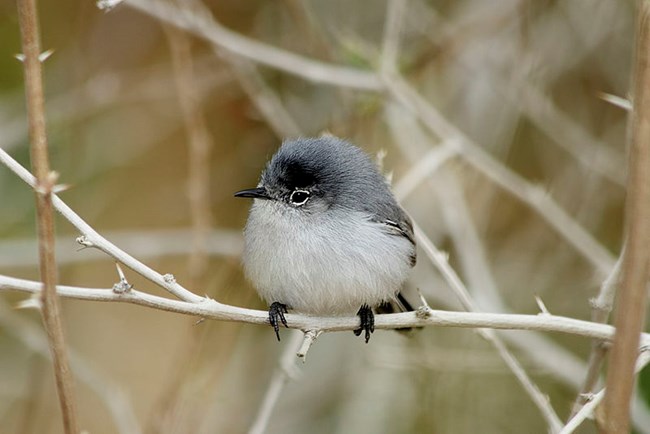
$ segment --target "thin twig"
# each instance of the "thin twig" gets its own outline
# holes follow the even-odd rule
[[[239,82],[243,89],[257,109],[277,136],[282,139],[301,136],[302,132],[299,126],[281,102],[278,96],[265,82],[254,63],[248,59],[236,56],[229,52],[224,53],[216,52],[227,61],[232,69],[234,76]]]
[[[566,150],[578,163],[618,185],[624,186],[624,162],[621,154],[611,150],[609,146],[559,109],[554,101],[546,95],[545,89],[535,84],[536,80],[530,78],[529,68],[517,68],[515,77],[505,77],[500,73],[490,74],[490,79],[501,100],[504,99],[515,107],[559,146]],[[445,41],[453,41],[467,39],[468,28],[473,25],[451,25],[444,19],[426,2],[419,1],[412,3],[416,12],[409,15],[410,21],[416,29],[420,29],[424,37],[439,46],[444,46],[446,42],[440,41],[442,34]],[[484,69],[494,65],[479,63],[481,70],[477,69],[476,64],[467,63],[467,57],[457,56],[455,60],[471,75],[484,74]],[[504,15],[500,12],[498,17],[491,17],[496,22],[503,20]],[[501,71],[500,64],[491,71]],[[517,13],[508,10],[505,16]],[[586,56],[589,52],[582,52],[579,56]],[[430,28],[436,28],[437,32],[431,32]]]
[[[610,313],[613,307],[616,290],[619,283],[621,266],[625,251],[625,246],[611,272],[603,282],[597,297],[591,300],[592,310],[591,317],[592,322],[605,323],[608,321]],[[571,419],[582,406],[586,403],[585,399],[592,394],[600,376],[600,371],[610,344],[602,341],[594,341],[589,355],[587,371],[584,381],[574,402],[569,419]]]
[[[384,25],[382,48],[381,63],[380,68],[383,73],[391,73],[399,69],[398,68],[399,42],[403,18],[407,4],[406,0],[392,0],[387,3],[386,19]]]
[[[79,432],[73,382],[68,360],[58,298],[56,291],[57,269],[54,253],[54,214],[52,204],[52,193],[57,176],[50,172],[46,131],[39,30],[36,0],[18,0],[18,11],[24,60],[25,83],[28,117],[31,160],[36,176],[35,190],[39,247],[40,275],[43,282],[40,303],[43,322],[47,333],[54,371],[55,379],[63,421],[64,432],[70,434]]]
[[[569,434],[574,432],[582,423],[586,419],[593,416],[598,406],[601,402],[605,394],[606,389],[604,388],[598,392],[593,394],[588,394],[585,398],[586,402],[572,417],[558,434]],[[650,363],[650,351],[645,350],[640,354],[636,362],[635,372],[637,373]]]
[[[192,232],[192,253],[190,254],[188,270],[190,277],[190,288],[196,290],[202,287],[208,265],[207,246],[206,238],[213,220],[210,204],[210,160],[212,144],[212,139],[205,120],[198,91],[195,84],[194,62],[192,56],[189,37],[182,31],[170,26],[165,26],[167,37],[169,43],[177,92],[188,142],[188,182],[187,186]]]
[[[277,369],[272,377],[256,416],[248,432],[250,434],[263,434],[266,430],[274,408],[281,395],[282,391],[289,380],[296,377],[299,371],[296,365],[296,352],[301,345],[302,339],[301,333],[294,331],[285,346],[279,360]]]
[[[590,234],[570,216],[548,195],[541,188],[534,185],[519,175],[511,171],[487,153],[451,123],[434,107],[423,98],[397,74],[384,76],[384,82],[391,95],[402,105],[412,112],[435,135],[442,138],[446,141],[456,139],[460,150],[460,155],[469,163],[497,184],[537,212],[545,220],[586,258],[593,264],[596,269],[604,276],[608,274],[615,262],[611,254]]]
[[[126,0],[126,4],[146,14],[157,18],[162,21],[176,26],[236,55],[242,56],[254,61],[315,82],[359,89],[377,91],[383,87],[375,73],[347,67],[333,65],[304,57],[276,47],[271,46],[241,35],[228,29],[215,20],[207,9],[196,2],[192,2],[191,8],[186,5],[182,7],[158,0]]]
[[[556,433],[562,426],[561,421],[550,404],[548,397],[543,394],[527,374],[525,370],[518,361],[510,352],[499,336],[492,330],[478,329],[477,332],[493,346],[520,383],[545,418],[551,432]],[[418,225],[414,223],[416,238],[419,244],[450,286],[465,309],[470,312],[478,312],[477,307],[469,292],[455,272],[448,263],[446,255],[439,251],[426,236]]]
[[[538,212],[544,219],[582,254],[593,263],[603,276],[607,274],[615,261],[609,252],[605,249],[546,194],[540,189],[506,168],[486,153],[445,119],[405,83],[398,75],[384,74],[381,81],[374,73],[323,64],[256,41],[226,29],[213,19],[208,12],[193,3],[195,9],[173,5],[157,0],[128,0],[127,4],[161,20],[180,27],[237,55],[315,81],[322,81],[346,87],[379,91],[385,87],[401,104],[413,111],[433,133],[445,138],[459,138],[464,158],[506,190]]]
[[[650,250],[650,161],[650,54],[650,2],[644,0],[638,4],[638,19],[632,117],[626,211],[627,225],[627,237],[625,255],[621,266],[622,276],[615,322],[617,330],[611,353],[606,385],[607,389],[604,400],[604,431],[608,433],[625,433],[629,431],[630,399],[634,384],[634,366],[637,359],[639,336],[643,328],[647,306],[647,284],[649,272]]]
[[[139,274],[163,288],[180,299],[197,303],[202,302],[204,298],[193,293],[177,283],[171,275],[162,275],[139,261],[103,237],[89,225],[59,198],[56,194],[52,194],[52,204],[56,210],[84,235],[79,240],[84,246],[97,248],[133,270]],[[36,181],[32,174],[19,164],[0,147],[0,161],[16,174],[25,182],[36,189]]]
[[[396,182],[393,191],[396,197],[403,201],[409,195],[444,164],[458,154],[453,148],[453,144],[445,144],[440,146],[434,147],[425,155],[411,166],[407,172]]]
[[[195,84],[196,80],[190,40],[184,31],[172,26],[163,25],[169,46],[174,74],[177,95],[188,145],[187,191],[191,224],[191,249],[188,260],[189,287],[195,291],[204,288],[209,260],[207,253],[207,238],[212,220],[210,204],[210,160],[212,141],[202,109],[198,90]],[[188,368],[199,349],[201,332],[188,321],[183,331],[185,335],[173,355],[176,359],[161,388],[162,392],[158,394],[157,399],[149,413],[148,421],[145,425],[145,432],[164,432],[166,427],[179,425],[180,412],[183,390],[190,382],[187,381],[193,370]]]
[[[320,332],[311,330],[305,331],[302,343],[296,354],[300,358],[304,361],[306,360],[307,353],[320,334]]]
[[[190,254],[192,246],[186,242],[192,235],[192,230],[187,228],[173,228],[169,229],[145,230],[126,230],[108,231],[104,233],[105,238],[110,239],[125,250],[142,259],[184,255]],[[39,240],[32,238],[4,240],[0,241],[0,267],[32,267],[38,263],[33,254]],[[240,257],[243,247],[243,239],[241,230],[219,229],[212,229],[206,236],[207,255],[231,257]],[[55,240],[57,262],[58,266],[80,263],[85,263],[100,260],[111,260],[105,254],[97,250],[85,250],[81,255],[77,248],[72,249],[70,236],[58,235]]]
[[[480,303],[469,293],[460,279],[450,282],[450,286],[458,296],[464,299],[463,303],[470,301],[475,306],[505,312],[507,308],[501,299],[491,274],[477,233],[456,182],[448,171],[442,171],[434,180],[429,178],[429,187],[442,199],[441,212],[461,257],[461,264],[474,288],[474,293],[481,296]],[[507,339],[525,350],[531,360],[548,369],[566,383],[567,377],[573,378],[566,374],[570,369],[557,370],[558,359],[566,360],[571,355],[566,355],[566,351],[541,336],[508,335],[496,336],[497,340]],[[412,158],[417,157],[417,148],[424,149],[433,147],[432,143],[412,116],[407,113],[407,119],[394,119],[394,115],[389,115],[389,122],[393,136],[405,154]],[[541,407],[550,425],[558,430],[561,425],[546,397],[540,393],[501,341],[492,343],[520,381],[527,392],[532,394],[533,401]],[[439,265],[445,268],[443,275],[456,274],[449,267],[443,254],[438,254],[442,261]],[[429,255],[436,248],[427,238],[420,242]],[[395,189],[398,199],[403,199],[400,180]],[[433,148],[435,150],[452,149],[454,142]],[[426,157],[415,164],[414,168],[419,166],[426,161]],[[578,366],[572,370],[581,374],[582,369]],[[577,363],[566,362],[561,366],[572,366]],[[426,174],[421,173],[420,181],[425,180]],[[483,336],[491,342],[492,336]],[[532,349],[543,348],[538,353]],[[415,188],[414,184],[409,182],[411,188]]]
[[[133,410],[134,406],[130,401],[129,396],[120,385],[114,383],[105,375],[95,370],[96,363],[92,360],[85,359],[82,354],[76,353],[73,348],[69,348],[69,354],[70,364],[77,380],[93,391],[97,398],[105,405],[107,412],[111,415],[116,432],[123,434],[138,434],[142,432],[137,418]],[[48,360],[51,356],[48,346],[47,338],[42,329],[24,315],[20,315],[3,300],[0,300],[0,325],[6,334],[12,336],[26,348]]]

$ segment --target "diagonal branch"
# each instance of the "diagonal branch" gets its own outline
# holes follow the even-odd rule
[[[615,261],[610,252],[605,248],[539,187],[534,185],[519,175],[511,171],[496,160],[450,122],[420,95],[398,74],[390,74],[384,76],[384,82],[391,96],[410,111],[436,136],[441,138],[447,143],[454,143],[460,148],[459,153],[467,162],[508,192],[534,210],[585,257],[604,276],[611,271]]]
[[[193,293],[176,282],[172,275],[162,275],[136,259],[122,250],[102,236],[89,225],[55,194],[51,194],[53,207],[66,219],[83,234],[78,241],[85,246],[97,248],[174,295],[180,299],[196,303],[202,302],[204,298]],[[32,188],[36,188],[36,178],[30,173],[0,147],[0,162],[4,164]]]
[[[375,91],[380,90],[382,86],[377,75],[373,72],[330,64],[301,56],[282,49],[265,44],[239,34],[226,28],[213,18],[209,11],[198,2],[192,2],[191,7],[185,6],[181,7],[170,3],[158,0],[129,0],[125,3],[133,8],[167,23],[178,27],[217,46],[230,52],[257,62],[303,78],[310,81],[365,90]]]

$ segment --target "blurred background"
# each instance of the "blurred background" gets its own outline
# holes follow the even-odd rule
[[[171,273],[190,290],[236,306],[267,309],[243,277],[239,261],[241,234],[250,202],[233,199],[234,191],[254,186],[265,163],[285,137],[328,133],[347,138],[378,158],[403,205],[428,237],[444,251],[481,311],[538,314],[537,294],[551,313],[589,320],[591,303],[621,252],[626,171],[626,110],[605,100],[603,93],[627,98],[634,43],[634,2],[605,0],[541,1],[513,0],[411,1],[204,1],[132,0],[105,12],[89,1],[39,2],[43,48],[55,51],[44,65],[51,165],[71,188],[59,196],[101,234],[160,273]],[[235,433],[250,430],[291,335],[286,329],[280,344],[268,327],[203,320],[131,305],[61,300],[82,427],[92,433]],[[409,337],[378,330],[368,346],[348,332],[322,335],[284,389],[268,422],[268,433],[523,433],[547,432],[545,418],[491,344],[473,330],[428,327]],[[25,295],[3,291],[0,298],[0,429],[1,433],[62,433],[52,372],[38,311],[15,308]],[[500,331],[501,339],[565,421],[584,379],[591,341],[568,335]],[[38,280],[34,201],[30,189],[3,165],[0,169],[0,274]],[[0,146],[28,168],[29,156],[21,64],[13,56],[21,51],[15,3],[0,2]],[[76,244],[77,231],[61,217],[57,222],[59,282],[67,285],[110,288],[118,279],[112,258]],[[433,308],[463,310],[463,305],[422,250],[408,287],[419,288]],[[636,431],[650,433],[650,373],[643,375],[635,400]],[[128,281],[141,291],[167,296],[164,291],[127,269]],[[593,421],[587,421],[577,432],[597,432]]]

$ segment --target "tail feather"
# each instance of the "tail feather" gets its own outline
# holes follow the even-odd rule
[[[414,311],[416,310],[413,307],[406,299],[401,292],[397,294],[396,299],[389,301],[385,302],[379,305],[376,309],[378,314],[389,313],[396,313]],[[409,327],[395,329],[396,331],[406,333],[413,331],[413,328]]]

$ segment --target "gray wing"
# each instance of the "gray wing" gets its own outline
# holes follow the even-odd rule
[[[400,208],[399,218],[395,219],[384,219],[379,222],[384,224],[386,229],[389,234],[397,236],[402,236],[408,239],[413,246],[413,250],[410,257],[411,267],[415,266],[416,262],[416,242],[413,228],[411,220],[404,210]]]

